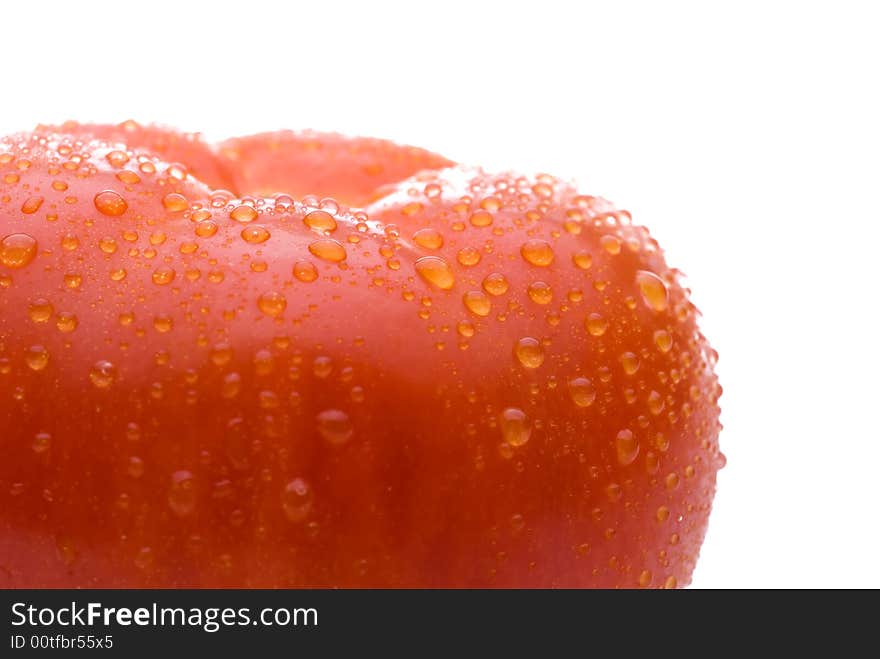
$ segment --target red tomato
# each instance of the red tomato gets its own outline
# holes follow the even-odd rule
[[[0,140],[0,584],[12,587],[375,587],[670,587],[688,584],[703,539],[722,455],[718,448],[720,387],[713,372],[715,355],[696,326],[697,311],[654,240],[625,213],[550,176],[529,177],[461,168],[423,150],[333,135],[280,133],[233,140],[215,148],[194,137],[128,123],[118,127],[64,125]],[[347,208],[373,200],[364,211]]]

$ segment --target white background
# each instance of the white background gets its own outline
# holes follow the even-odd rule
[[[708,536],[694,579],[695,587],[880,587],[878,514],[880,467],[878,324],[880,207],[880,24],[869,2],[589,3],[536,0],[521,3],[433,2],[286,3],[250,1],[237,3],[7,2],[0,18],[0,134],[67,119],[160,122],[216,138],[276,128],[315,128],[390,138],[434,149],[456,160],[492,167],[547,171],[579,180],[585,192],[606,196],[632,212],[662,242],[670,263],[688,273],[706,333],[721,355],[724,469]]]

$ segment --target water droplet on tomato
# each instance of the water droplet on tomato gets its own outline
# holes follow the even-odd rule
[[[344,261],[347,257],[347,253],[343,245],[337,241],[329,238],[325,238],[310,243],[308,247],[309,251],[315,256],[327,261],[336,263]]]
[[[303,223],[312,230],[321,233],[330,233],[337,229],[337,223],[333,215],[323,210],[315,210],[306,214],[303,219]]]
[[[539,367],[543,364],[545,357],[544,349],[540,342],[536,339],[531,337],[525,337],[518,340],[515,346],[514,352],[518,360],[525,368],[534,369]]]
[[[443,290],[448,290],[453,287],[455,280],[455,275],[451,267],[444,259],[434,256],[425,256],[416,260],[415,265],[415,269],[422,279],[434,286]]]
[[[258,300],[258,308],[265,314],[272,317],[277,317],[285,312],[287,305],[287,301],[284,295],[276,291],[269,291],[262,294]]]
[[[491,295],[498,296],[505,294],[509,288],[509,284],[506,278],[503,274],[495,272],[496,273],[491,273],[484,278],[482,285],[484,290]]]
[[[112,363],[106,360],[100,360],[94,364],[89,374],[90,379],[93,385],[100,389],[107,389],[115,382],[116,376],[116,368]]]
[[[463,302],[467,309],[472,313],[478,316],[485,317],[490,313],[492,304],[490,300],[482,291],[472,290],[466,292],[463,296]]]
[[[197,501],[196,483],[193,475],[190,471],[184,470],[180,470],[173,473],[171,477],[171,484],[168,495],[168,502],[173,513],[181,518],[190,515],[195,509]]]
[[[668,290],[664,281],[654,273],[646,271],[638,271],[636,274],[636,281],[640,290],[643,301],[650,308],[657,312],[664,311],[668,305]]]
[[[296,478],[287,483],[282,494],[282,508],[285,515],[288,520],[294,523],[302,522],[311,512],[313,505],[313,493],[308,483],[303,478]]]
[[[577,377],[568,382],[569,393],[574,403],[579,407],[589,407],[595,401],[596,395],[596,391],[591,379],[584,377]]]
[[[618,432],[615,441],[615,445],[618,462],[623,466],[629,465],[634,462],[639,453],[639,441],[629,429],[625,429]]]
[[[531,434],[531,424],[527,416],[521,409],[512,407],[504,410],[500,416],[500,428],[504,441],[511,446],[516,447],[521,446],[528,442]]]
[[[329,443],[335,445],[340,445],[345,443],[350,440],[353,435],[354,431],[350,418],[345,412],[337,409],[329,409],[321,412],[317,416],[318,430],[321,436]]]
[[[37,253],[37,242],[31,235],[20,233],[6,235],[0,242],[0,263],[9,268],[23,268],[32,262]]]
[[[530,264],[540,267],[548,267],[553,261],[555,256],[552,247],[547,241],[538,239],[532,239],[525,242],[521,247],[521,255]]]
[[[314,264],[308,261],[299,261],[294,264],[293,271],[294,277],[301,282],[308,283],[315,281],[318,277],[318,271]]]
[[[119,216],[125,213],[128,208],[127,202],[121,195],[114,191],[110,190],[106,190],[97,194],[94,198],[94,204],[97,210],[103,214],[109,216]]]

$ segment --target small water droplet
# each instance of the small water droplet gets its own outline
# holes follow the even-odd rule
[[[505,276],[501,273],[494,272],[496,273],[491,273],[484,278],[482,285],[484,290],[491,295],[498,296],[505,294],[509,288],[509,284]]]
[[[29,316],[32,321],[36,323],[45,323],[50,319],[54,311],[53,305],[50,302],[43,298],[38,298],[30,303],[29,308]]]
[[[152,273],[152,280],[155,285],[167,285],[174,281],[176,274],[175,270],[167,266],[161,266]]]
[[[590,269],[592,265],[592,257],[590,253],[586,251],[582,250],[574,253],[572,258],[575,265],[579,268],[585,270]]]
[[[647,403],[649,410],[653,415],[658,415],[663,411],[665,404],[662,395],[656,391],[652,390],[648,396]]]
[[[600,238],[600,244],[607,253],[613,255],[619,254],[621,249],[621,241],[615,236],[609,235],[605,235]]]
[[[589,407],[595,401],[596,395],[596,391],[591,379],[584,377],[578,377],[569,381],[568,386],[571,397],[574,403],[580,407]]]
[[[116,368],[111,362],[104,360],[100,360],[94,364],[89,374],[90,379],[94,386],[100,389],[107,389],[115,382],[116,376]]]
[[[243,223],[248,223],[257,219],[258,215],[258,211],[253,207],[247,204],[243,204],[238,206],[231,211],[230,216],[233,220]]]
[[[112,254],[116,252],[118,248],[117,244],[114,238],[110,237],[104,237],[99,240],[99,249],[106,254]]]
[[[45,432],[39,432],[34,437],[32,444],[32,450],[36,453],[44,453],[51,448],[51,441],[52,439],[50,434]]]
[[[213,237],[218,231],[218,225],[213,220],[207,219],[208,220],[199,221],[196,225],[194,231],[197,236],[203,238]]]
[[[484,317],[489,315],[492,305],[491,301],[483,292],[476,290],[464,292],[463,299],[464,304],[469,311],[477,316]]]
[[[531,282],[528,288],[528,295],[533,302],[543,305],[549,304],[552,300],[552,291],[549,285],[542,281]]]
[[[590,335],[597,337],[604,335],[608,328],[608,321],[599,314],[597,313],[590,313],[586,321],[586,328]]]
[[[665,330],[661,329],[654,332],[654,341],[657,346],[662,352],[666,353],[672,348],[673,342],[672,336]]]
[[[133,478],[140,478],[144,472],[144,462],[139,456],[132,456],[128,460],[127,469],[128,474]]]
[[[166,333],[170,331],[173,327],[173,320],[169,316],[163,315],[159,315],[153,318],[153,323],[154,327],[158,332],[162,333]]]
[[[543,364],[545,357],[544,349],[540,342],[536,339],[531,337],[525,337],[518,340],[515,346],[514,352],[517,359],[525,368],[534,369],[539,367]]]
[[[633,352],[624,352],[620,357],[620,361],[624,371],[626,374],[631,375],[635,374],[638,370],[640,365],[640,360]]]
[[[307,283],[315,281],[318,277],[318,271],[314,264],[308,261],[299,261],[294,264],[293,271],[295,278],[302,282]]]
[[[197,501],[196,483],[193,475],[190,471],[184,470],[180,470],[173,473],[171,479],[171,484],[168,496],[168,502],[173,513],[181,518],[190,515],[195,509]]]
[[[75,314],[68,312],[60,312],[56,318],[56,328],[63,333],[70,333],[76,330],[78,326],[78,319]]]
[[[335,445],[340,445],[349,441],[353,435],[354,430],[348,414],[338,409],[328,409],[318,414],[317,418],[318,430],[322,437],[329,443]]]
[[[531,433],[531,425],[527,416],[521,409],[511,407],[504,410],[500,416],[500,427],[504,441],[511,446],[516,447],[524,445],[529,440]]]
[[[473,324],[469,321],[462,321],[457,324],[457,331],[462,337],[469,338],[475,335],[475,328]]]
[[[455,275],[452,269],[444,259],[434,256],[425,256],[416,260],[415,265],[415,269],[422,279],[428,283],[442,290],[448,290],[452,288],[455,282]]]
[[[49,362],[50,356],[48,351],[43,345],[33,345],[28,348],[25,355],[25,360],[28,367],[35,371],[40,371],[46,368]]]
[[[615,444],[618,462],[623,466],[629,465],[634,462],[639,453],[639,441],[629,429],[619,431],[616,437]]]
[[[265,227],[258,225],[254,225],[243,228],[240,234],[243,240],[249,244],[260,244],[266,242],[271,236],[270,232]]]
[[[457,259],[460,264],[466,267],[472,267],[478,264],[482,258],[479,250],[473,247],[464,247],[457,252]]]
[[[23,204],[21,208],[21,212],[25,214],[33,214],[37,212],[41,206],[44,200],[43,197],[38,196],[34,196],[27,199]]]
[[[269,291],[262,294],[258,300],[258,308],[265,314],[272,317],[277,317],[283,314],[287,306],[287,301],[284,295],[276,291]]]
[[[413,236],[413,241],[418,245],[426,249],[436,250],[443,246],[444,242],[442,234],[434,228],[429,227],[417,230]]]
[[[163,197],[162,202],[164,208],[170,212],[180,212],[189,209],[189,202],[183,195],[176,193],[169,193]]]
[[[105,157],[110,164],[112,166],[117,168],[122,167],[130,161],[129,156],[125,152],[117,150],[112,150]]]
[[[302,522],[311,512],[313,505],[313,493],[308,483],[303,478],[296,478],[287,483],[282,494],[282,508],[284,513],[288,520],[294,523]]]
[[[329,377],[333,370],[333,363],[331,358],[326,356],[319,356],[314,359],[312,366],[313,374],[317,377],[323,379]]]
[[[476,227],[485,227],[491,225],[494,219],[492,213],[484,209],[480,209],[471,214],[469,220],[472,225]]]

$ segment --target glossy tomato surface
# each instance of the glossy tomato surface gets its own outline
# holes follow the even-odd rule
[[[689,583],[706,528],[718,470],[722,465],[715,355],[698,330],[696,309],[654,240],[624,212],[553,177],[495,173],[455,165],[439,155],[382,141],[311,133],[271,133],[209,145],[196,136],[128,122],[118,126],[66,124],[0,140],[0,585],[7,587],[548,587],[675,587]]]

